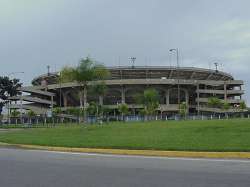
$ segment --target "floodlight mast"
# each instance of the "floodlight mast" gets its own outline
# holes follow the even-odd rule
[[[130,57],[130,59],[132,63],[132,68],[136,67],[135,66],[135,63],[136,57]]]
[[[180,68],[179,61],[179,49],[178,48],[174,48],[169,50],[171,52],[176,52],[176,59],[177,67],[176,65],[177,79],[177,85],[178,89],[177,87],[178,91],[178,105],[180,110],[180,101],[181,103],[180,94],[180,84],[179,69]]]
[[[218,72],[218,68],[219,64],[216,62],[214,63],[216,70],[216,72]]]

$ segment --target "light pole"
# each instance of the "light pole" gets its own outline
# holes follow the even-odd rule
[[[217,62],[215,63],[214,63],[216,70],[216,72],[218,72],[218,68],[219,64]]]
[[[177,73],[177,84],[178,98],[178,105],[180,110],[180,84],[179,69],[179,49],[178,48],[174,48],[169,50],[171,52],[176,52],[176,61],[177,65],[176,69]]]
[[[136,57],[130,57],[132,64],[132,68],[134,68],[134,64],[135,64]]]
[[[59,72],[59,84],[60,88],[59,91],[59,95],[60,103],[59,101],[60,105],[60,110],[62,106],[62,87],[61,89],[62,85],[62,81],[61,72]]]

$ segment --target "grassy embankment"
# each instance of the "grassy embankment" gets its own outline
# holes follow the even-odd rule
[[[20,144],[27,144],[53,146],[74,147],[97,148],[133,149],[160,150],[191,151],[243,151],[250,152],[250,120],[244,119],[236,119],[234,120],[223,120],[201,121],[167,121],[149,122],[117,123],[113,123],[102,125],[96,125],[80,126],[72,125],[50,128],[43,128],[27,129],[15,131],[0,132],[0,142]]]

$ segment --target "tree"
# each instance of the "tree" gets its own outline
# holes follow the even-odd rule
[[[36,116],[36,114],[33,110],[29,110],[27,113],[29,119],[29,123],[32,124],[32,118]]]
[[[208,106],[209,106],[213,108],[221,108],[222,104],[222,102],[219,98],[215,97],[212,97],[208,98]]]
[[[53,118],[56,117],[62,113],[62,111],[60,107],[57,107],[53,108],[52,114]],[[62,121],[61,118],[62,119],[60,115],[60,120],[62,123]],[[58,119],[57,117],[57,121],[58,123]]]
[[[101,105],[102,107],[103,103],[103,98],[107,90],[107,86],[104,81],[100,81],[102,82],[95,83],[92,88],[93,92],[98,95],[99,99],[99,105]]]
[[[60,107],[55,107],[54,109],[53,107],[52,115],[54,116],[58,115],[62,113],[62,111]]]
[[[98,115],[98,105],[94,102],[90,102],[90,103],[87,109],[88,114],[93,115],[99,116]]]
[[[186,120],[187,112],[187,106],[186,102],[182,102],[180,105],[179,111],[181,116],[185,118]]]
[[[84,119],[86,120],[87,99],[87,89],[88,83],[89,81],[100,80],[104,80],[109,74],[108,70],[103,65],[96,63],[88,57],[86,58],[81,60],[77,67],[73,70],[72,74],[73,80],[77,81],[79,85],[80,89],[79,87],[80,108],[84,110]]]
[[[57,81],[59,83],[66,83],[74,81],[74,68],[72,67],[66,66],[64,67],[63,67],[59,74],[59,78],[58,76]]]
[[[122,121],[126,122],[125,121],[125,114],[126,116],[129,112],[129,109],[127,104],[119,104],[118,107],[118,111],[121,113],[122,117]]]
[[[230,109],[230,105],[227,101],[223,101],[222,106],[225,111],[225,115],[227,119],[228,117],[228,110]]]
[[[19,117],[20,113],[18,110],[15,109],[11,111],[11,118],[12,116],[15,120],[16,125],[17,123],[17,118]]]
[[[22,93],[18,90],[22,85],[23,84],[19,82],[19,79],[8,79],[10,78],[6,76],[4,77],[0,76],[0,114],[2,113],[2,109],[8,101],[8,97],[11,97],[16,96],[21,94]]]
[[[239,106],[241,113],[241,114],[242,119],[244,117],[244,113],[247,107],[246,103],[243,101],[242,101]]]
[[[104,81],[100,81],[102,82],[98,82],[94,84],[93,83],[92,90],[93,94],[99,95],[98,96],[98,110],[101,115],[102,118],[103,115],[103,109],[102,111],[103,105],[103,100],[105,93],[106,95],[107,90],[107,86]]]
[[[154,115],[156,111],[159,106],[159,96],[158,92],[154,89],[153,88],[149,88],[143,91],[145,92],[142,95],[140,94],[137,95],[135,99],[139,104],[143,104],[146,115],[146,116],[148,115],[152,117],[152,115]]]

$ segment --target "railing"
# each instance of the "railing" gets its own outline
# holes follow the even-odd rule
[[[238,104],[242,102],[244,102],[244,100],[240,99],[227,99],[226,101],[229,103],[234,104]],[[209,99],[210,98],[198,98],[200,99],[196,98],[196,102],[207,103],[208,103]],[[223,101],[225,100],[220,100]]]
[[[200,93],[215,94],[228,94],[226,95],[233,94],[237,94],[241,95],[244,94],[244,90],[227,90],[226,92],[223,90],[212,90],[204,89],[200,89],[195,92]]]
[[[0,120],[0,128],[8,128],[14,125],[14,126],[19,128],[28,127],[34,128],[35,127],[49,127],[58,125],[69,124],[69,125],[76,124],[105,124],[114,121],[136,122],[136,121],[140,122],[151,121],[169,121],[192,120],[218,120],[241,119],[250,119],[250,114],[243,113],[238,115],[225,115],[221,114],[213,115],[189,115],[182,117],[179,115],[168,115],[170,116],[158,115],[147,116],[137,115],[128,115],[123,117],[120,115],[106,115],[102,118],[94,116],[87,116],[87,123],[81,122],[82,117],[70,115],[60,115],[52,117],[42,116],[36,116],[32,117],[24,116],[22,118],[18,117],[11,117],[10,120],[4,119]]]

